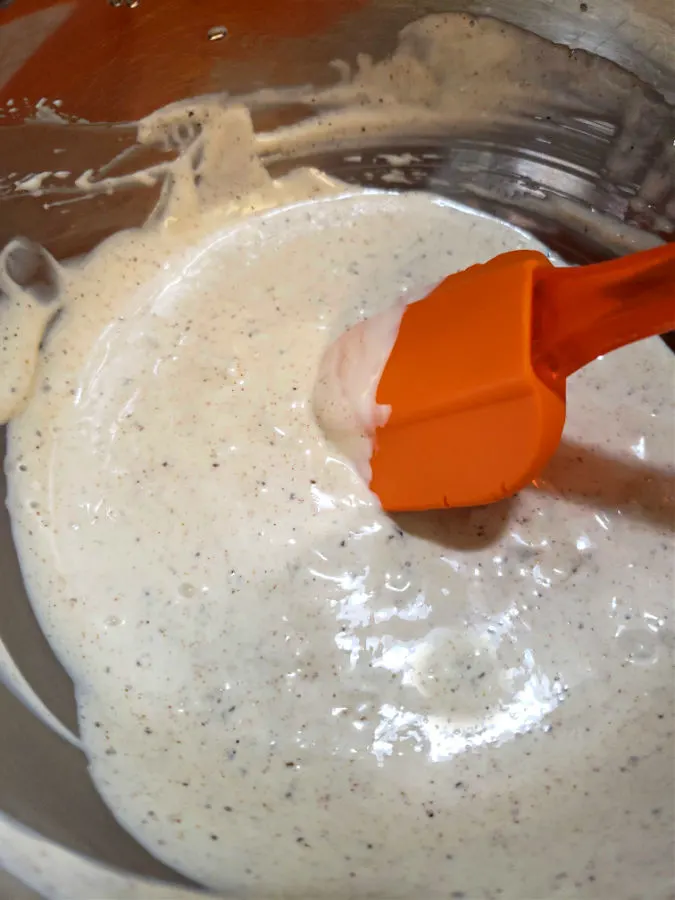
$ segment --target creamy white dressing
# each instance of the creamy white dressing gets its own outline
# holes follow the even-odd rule
[[[257,155],[272,141],[254,137],[248,112],[213,101],[189,107],[203,129],[173,169],[160,211],[147,228],[117,235],[60,277],[56,320],[33,367],[47,307],[16,290],[0,311],[0,329],[25,321],[26,339],[7,353],[0,398],[10,412],[13,383],[28,404],[11,423],[6,464],[14,533],[28,590],[45,633],[76,684],[82,740],[96,785],[120,822],[158,858],[216,891],[246,891],[250,897],[429,897],[668,896],[672,805],[663,790],[672,780],[672,357],[656,339],[612,354],[570,380],[566,443],[538,485],[499,507],[387,518],[349,461],[328,442],[316,422],[316,383],[324,351],[348,326],[423,292],[450,272],[509,249],[541,246],[522,232],[431,195],[354,191],[316,171],[300,170],[272,181]],[[374,71],[362,62],[356,86],[375,90],[392,70],[411,104],[430,87],[419,72],[412,83],[409,50]],[[141,137],[173,141],[189,109],[178,105],[142,123]],[[128,894],[107,880],[101,889],[122,897]]]
[[[387,361],[396,341],[407,299],[398,298],[390,307],[348,328],[329,346],[319,362],[312,399],[313,408],[316,419],[327,439],[335,445],[344,457],[352,463],[364,482],[369,485],[372,477],[371,462],[375,430],[387,422],[391,413],[391,407],[376,402],[377,389]]]

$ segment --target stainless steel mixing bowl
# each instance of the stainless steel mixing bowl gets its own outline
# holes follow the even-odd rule
[[[46,181],[40,197],[15,188],[23,176],[56,168],[54,151],[58,150],[58,168],[78,174],[90,168],[107,174],[132,170],[165,153],[158,148],[134,149],[136,128],[123,122],[164,103],[198,93],[225,91],[237,95],[272,86],[326,85],[336,78],[331,59],[353,61],[358,50],[380,58],[393,51],[400,28],[427,13],[457,11],[502,19],[569,47],[569,85],[545,109],[521,110],[508,121],[459,120],[443,132],[391,137],[384,143],[364,135],[350,148],[291,149],[266,160],[272,172],[309,162],[349,182],[388,186],[386,154],[410,152],[415,161],[400,168],[408,186],[434,190],[529,228],[571,262],[596,260],[671,237],[675,223],[675,4],[659,0],[322,0],[287,2],[213,3],[87,0],[87,48],[77,66],[65,56],[72,51],[49,22],[82,12],[82,3],[63,4],[44,13],[49,4],[17,0],[0,4],[0,245],[19,234],[44,244],[58,259],[80,255],[116,229],[142,222],[158,199],[156,190],[140,187],[84,196],[72,180]],[[41,724],[8,688],[0,685],[0,807],[5,814],[49,840],[125,871],[176,884],[186,881],[152,858],[120,828],[97,794],[88,775],[84,755]],[[77,730],[74,689],[41,634],[25,594],[5,511],[0,514],[0,635],[9,653],[46,706],[68,727]],[[253,117],[259,130],[302,119],[315,112],[291,93],[287,102],[257,102]],[[611,91],[593,105],[598,70],[589,54],[596,54],[620,66]],[[68,124],[33,115],[41,96],[61,102]],[[33,72],[25,100],[8,94],[27,71]],[[18,898],[19,887],[6,881],[2,898]],[[90,124],[73,118],[80,115],[119,124]],[[545,53],[539,62],[543,79],[548,66]],[[51,42],[51,56],[45,57],[45,39]],[[61,54],[62,68],[49,68]]]

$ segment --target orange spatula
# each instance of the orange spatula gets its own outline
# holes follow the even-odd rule
[[[374,428],[370,486],[386,510],[394,511],[481,505],[511,496],[539,474],[559,443],[565,419],[565,378],[599,356],[637,340],[675,329],[675,245],[667,245],[609,262],[574,268],[555,268],[540,252],[512,251],[448,277],[425,298],[406,307],[375,393],[376,403],[392,409],[388,418]]]

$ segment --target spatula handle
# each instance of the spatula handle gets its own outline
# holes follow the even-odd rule
[[[541,267],[534,272],[532,335],[533,366],[542,376],[556,380],[563,379],[598,357],[622,346],[644,338],[666,332],[675,328],[675,242],[600,264],[566,268]]]

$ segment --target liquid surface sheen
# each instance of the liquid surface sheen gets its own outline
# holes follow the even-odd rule
[[[248,116],[235,110],[211,124],[214,154],[226,133],[232,177],[225,194],[220,180],[205,178],[195,196],[178,177],[163,219],[151,227],[115,236],[83,263],[62,273],[62,313],[45,342],[31,400],[11,426],[7,467],[13,524],[26,582],[43,628],[76,684],[82,737],[96,785],[120,822],[155,855],[209,888],[260,897],[484,898],[639,896],[647,872],[656,897],[667,896],[671,812],[663,787],[672,783],[671,699],[672,453],[672,359],[657,340],[627,349],[599,361],[569,382],[569,423],[561,451],[536,487],[497,507],[388,518],[349,463],[326,442],[313,416],[312,399],[321,354],[346,326],[424,291],[450,272],[509,249],[541,247],[525,234],[426,194],[349,193],[317,172],[300,172],[273,183],[255,160]]]

